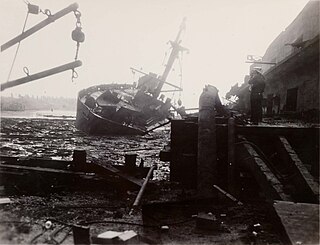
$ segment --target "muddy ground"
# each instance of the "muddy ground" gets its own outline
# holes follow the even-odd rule
[[[214,231],[206,232],[196,229],[196,220],[192,216],[198,213],[198,209],[192,204],[181,201],[194,196],[193,192],[182,190],[175,184],[168,183],[169,165],[159,161],[159,152],[170,140],[170,130],[160,130],[145,136],[117,137],[99,137],[87,136],[75,129],[73,120],[26,119],[2,118],[1,123],[0,155],[40,157],[71,160],[74,149],[86,149],[88,161],[97,160],[103,164],[118,164],[123,163],[125,153],[138,153],[138,163],[143,159],[146,165],[158,164],[158,168],[144,198],[144,211],[138,210],[132,215],[128,214],[137,194],[137,190],[118,191],[112,186],[105,186],[101,188],[72,191],[66,190],[55,193],[40,194],[36,195],[20,194],[9,195],[13,203],[0,206],[0,244],[73,244],[72,225],[81,225],[90,227],[90,234],[94,236],[108,230],[118,231],[133,230],[139,234],[141,242],[159,244],[282,244],[278,228],[274,224],[265,202],[247,203],[241,206],[227,202],[223,199],[216,200],[202,210],[208,213],[212,213],[217,219],[218,228]],[[170,205],[158,205],[150,208],[147,204],[161,201],[177,201]],[[161,225],[168,225],[170,230],[162,230]],[[253,228],[257,223],[259,228]]]

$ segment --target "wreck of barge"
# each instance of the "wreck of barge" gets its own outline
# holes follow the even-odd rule
[[[174,41],[170,41],[172,48],[170,56],[164,70],[163,74],[159,76],[153,73],[147,74],[135,69],[131,68],[133,72],[139,72],[144,75],[139,79],[137,84],[105,84],[89,87],[79,92],[77,103],[76,128],[86,133],[96,135],[135,135],[144,134],[161,122],[165,121],[171,114],[170,110],[172,106],[170,98],[166,98],[161,92],[165,83],[175,88],[169,92],[181,91],[181,88],[167,82],[166,81],[173,64],[179,53],[188,50],[180,45],[181,41],[180,37],[185,25],[184,20]]]

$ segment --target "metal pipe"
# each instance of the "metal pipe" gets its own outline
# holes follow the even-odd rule
[[[78,60],[47,70],[31,75],[27,75],[26,77],[20,78],[15,80],[0,84],[0,91],[2,91],[8,88],[20,85],[28,82],[46,77],[52,75],[59,73],[64,71],[73,69],[82,65],[82,61]]]
[[[213,185],[214,188],[223,194],[231,200],[239,205],[243,205],[243,203],[230,194],[225,191],[218,186],[217,185]]]
[[[26,38],[36,32],[43,28],[49,24],[60,18],[69,13],[78,9],[79,5],[76,3],[74,3],[69,6],[61,10],[55,14],[53,15],[49,15],[48,18],[44,20],[39,23],[21,34],[7,42],[1,46],[1,52],[2,52],[10,47]]]
[[[149,180],[150,179],[153,172],[155,170],[156,166],[152,166],[149,170],[149,171],[143,183],[135,200],[131,210],[130,213],[131,214],[133,213],[135,209],[139,206],[143,195]]]

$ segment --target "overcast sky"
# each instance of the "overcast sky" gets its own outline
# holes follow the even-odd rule
[[[71,83],[71,71],[62,73],[3,91],[1,95],[22,94],[76,97],[79,90],[93,85],[105,83],[131,83],[138,78],[137,74],[133,75],[129,68],[134,67],[144,71],[162,74],[164,67],[163,62],[166,51],[169,55],[170,48],[167,42],[174,39],[183,18],[187,18],[186,29],[182,37],[182,45],[190,50],[190,54],[184,54],[182,60],[183,93],[182,99],[187,107],[196,107],[200,93],[205,84],[212,84],[219,89],[221,98],[238,81],[240,85],[249,69],[249,64],[245,63],[247,54],[262,56],[270,43],[293,21],[309,0],[78,0],[83,29],[86,39],[80,48],[79,58],[84,65],[76,70],[80,77]],[[22,41],[10,81],[24,76],[23,67],[28,67],[30,74],[32,74],[70,62],[74,60],[76,45],[71,36],[76,20],[72,12]],[[0,45],[21,33],[27,10],[27,4],[22,0],[0,0]],[[0,53],[0,83],[6,82],[17,45]],[[34,0],[29,2],[40,6],[41,9],[50,9],[52,14],[75,2],[70,0]],[[176,62],[174,68],[167,81],[179,85],[180,63]],[[26,30],[47,17],[42,14],[28,16]],[[180,95],[176,94],[173,99],[178,99]]]

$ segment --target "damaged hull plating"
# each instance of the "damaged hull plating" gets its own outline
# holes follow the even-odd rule
[[[133,72],[138,72],[144,74],[139,79],[137,84],[130,85],[124,84],[107,84],[90,87],[79,92],[77,105],[76,128],[89,134],[94,135],[135,135],[144,134],[158,127],[156,124],[160,123],[170,116],[171,99],[160,94],[165,83],[176,89],[173,91],[182,91],[181,88],[165,81],[176,59],[184,51],[188,50],[180,45],[181,41],[180,37],[181,33],[185,28],[185,18],[181,25],[175,41],[170,41],[172,49],[162,76],[152,73],[147,74],[138,70],[131,68]]]
[[[170,114],[169,110],[171,106],[170,101],[163,102],[146,93],[139,89],[136,89],[133,85],[117,84],[109,84],[90,87],[79,92],[77,104],[76,128],[91,135],[141,135],[148,131],[151,127],[167,118]]]

